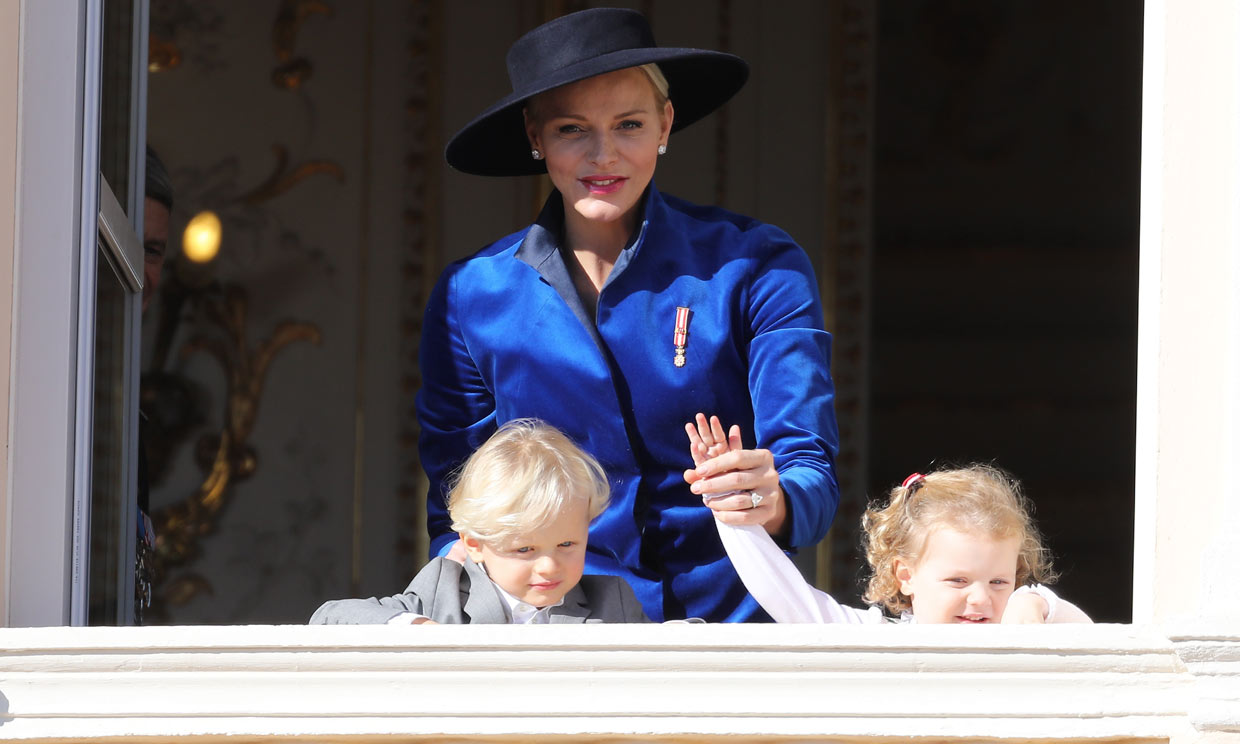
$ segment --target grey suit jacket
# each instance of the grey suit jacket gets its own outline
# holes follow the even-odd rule
[[[409,612],[426,616],[438,623],[453,624],[508,624],[511,620],[508,607],[482,568],[467,558],[465,566],[447,559],[437,557],[420,571],[402,594],[384,598],[334,600],[324,603],[311,617],[310,624],[383,624],[400,614]],[[563,604],[549,611],[550,623],[601,623],[650,622],[625,579],[613,576],[587,575],[565,595]]]

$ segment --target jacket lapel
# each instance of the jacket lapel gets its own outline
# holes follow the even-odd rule
[[[565,595],[563,604],[551,610],[549,619],[551,624],[566,623],[583,623],[590,614],[586,596],[579,583]]]
[[[558,235],[563,231],[563,212],[562,199],[557,192],[552,192],[535,223],[530,227],[515,254],[515,258],[535,269],[546,283],[553,288],[597,346],[604,350],[603,342],[593,321],[577,293],[564,259],[560,252]]]
[[[484,569],[466,557],[465,571],[469,579],[469,587],[462,586],[462,591],[468,594],[464,602],[463,610],[470,624],[507,624],[511,621],[504,603],[495,589]]]

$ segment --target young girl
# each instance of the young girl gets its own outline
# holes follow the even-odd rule
[[[804,581],[797,568],[764,530],[736,524],[733,511],[715,510],[716,524],[728,555],[749,592],[778,623],[874,623],[889,622],[952,623],[1041,623],[1092,622],[1079,608],[1058,597],[1042,584],[1054,581],[1048,552],[1043,546],[1017,482],[998,469],[984,464],[962,468],[912,475],[891,492],[887,506],[867,509],[862,521],[866,554],[872,574],[864,598],[871,606],[863,610],[842,605]],[[724,458],[741,446],[739,428],[734,425],[726,437],[718,418],[700,415],[686,427],[696,468],[684,475],[692,483],[727,465],[709,463],[715,458]],[[758,498],[745,491],[714,498],[750,498],[756,507]]]

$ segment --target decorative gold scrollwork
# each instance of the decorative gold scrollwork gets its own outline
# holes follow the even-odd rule
[[[294,57],[297,35],[307,19],[314,15],[332,16],[333,11],[330,5],[322,0],[282,0],[272,30],[272,40],[275,54],[279,64],[272,70],[272,81],[278,87],[290,90],[298,88],[313,72],[313,67],[309,61],[303,57]]]
[[[307,178],[320,174],[332,176],[339,182],[344,182],[345,176],[343,168],[334,162],[323,160],[307,160],[289,171],[288,166],[288,150],[283,146],[275,143],[272,147],[277,159],[276,165],[270,176],[263,182],[248,192],[237,197],[235,201],[253,206],[272,199],[286,192]]]
[[[181,64],[182,58],[181,50],[174,41],[160,37],[150,33],[148,45],[148,70],[151,74],[176,68]]]
[[[199,554],[199,540],[214,530],[220,513],[229,500],[230,485],[251,475],[257,468],[257,455],[247,443],[255,423],[266,373],[275,356],[289,344],[301,340],[321,345],[322,331],[308,323],[287,321],[278,325],[267,339],[251,352],[248,346],[246,330],[247,302],[245,292],[237,286],[224,287],[222,297],[199,294],[196,298],[208,323],[222,331],[222,335],[199,334],[190,339],[180,350],[183,358],[202,351],[218,362],[225,372],[227,383],[227,400],[223,431],[205,435],[199,440],[197,454],[206,475],[198,489],[184,501],[155,513],[156,547],[161,572],[166,577],[169,570],[187,564]],[[159,589],[159,595],[169,604],[182,604],[198,593],[211,591],[210,583],[196,573],[179,575]]]

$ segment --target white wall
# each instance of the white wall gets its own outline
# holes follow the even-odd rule
[[[1240,457],[1240,227],[1240,25],[1240,6],[1229,0],[1151,0],[1146,3],[1139,348],[1137,504],[1134,581],[1134,621],[1240,617],[1240,599],[1232,569],[1240,524],[1240,483],[1235,474]]]

